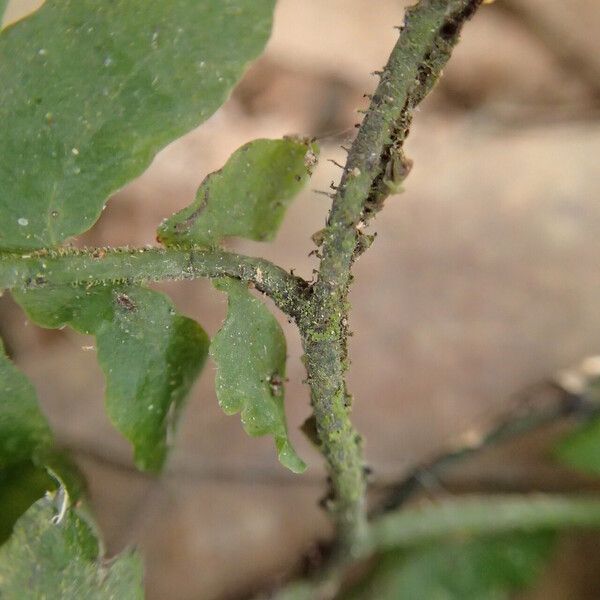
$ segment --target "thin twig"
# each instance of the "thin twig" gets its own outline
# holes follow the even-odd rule
[[[571,393],[552,381],[544,385],[556,393],[556,398],[551,405],[540,408],[521,406],[516,412],[509,415],[493,428],[464,444],[437,455],[414,468],[398,482],[387,487],[384,500],[370,513],[372,517],[400,508],[421,488],[424,481],[438,477],[449,467],[480,452],[485,449],[493,447],[571,416],[579,416],[588,419],[600,413],[600,404],[592,399]],[[524,404],[531,400],[528,393],[524,397]]]

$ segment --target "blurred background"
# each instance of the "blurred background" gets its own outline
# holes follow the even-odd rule
[[[468,27],[439,85],[416,114],[406,151],[415,163],[402,195],[391,197],[370,230],[378,233],[374,246],[357,262],[352,293],[350,390],[355,396],[353,419],[365,438],[374,489],[398,480],[413,465],[490,427],[519,403],[523,391],[600,350],[600,168],[600,3],[596,0],[499,0],[482,8]],[[114,431],[103,412],[103,383],[90,340],[69,331],[44,331],[28,323],[7,294],[0,299],[0,331],[18,365],[32,378],[61,443],[71,450],[89,481],[92,503],[110,554],[137,545],[145,557],[148,600],[238,599],[282,581],[330,530],[318,503],[324,491],[324,471],[320,457],[297,429],[310,413],[298,336],[283,318],[289,345],[287,412],[293,442],[310,467],[304,476],[295,476],[278,466],[270,439],[248,439],[236,417],[225,417],[218,408],[213,390],[214,366],[208,365],[189,400],[166,472],[158,480],[134,471],[128,444]],[[235,149],[250,139],[295,133],[317,137],[322,145],[321,162],[307,190],[296,200],[274,245],[235,241],[236,250],[267,257],[309,279],[316,264],[309,235],[324,226],[328,200],[312,190],[325,190],[341,173],[328,159],[344,162],[343,146],[351,141],[364,99],[377,82],[369,73],[382,67],[395,41],[406,3],[398,0],[278,0],[273,36],[263,57],[253,65],[228,102],[207,123],[162,151],[144,175],[117,194],[96,226],[75,243],[90,245],[153,245],[158,222],[191,202],[203,177],[221,166]],[[552,466],[539,435],[455,468],[425,494],[450,494],[459,489],[532,490],[588,489],[595,483]],[[600,543],[592,536],[567,536],[544,582],[527,599],[600,599]],[[226,305],[206,281],[158,286],[169,292],[182,312],[197,319],[212,336],[224,318]],[[14,20],[37,5],[26,0],[12,0],[5,19]]]

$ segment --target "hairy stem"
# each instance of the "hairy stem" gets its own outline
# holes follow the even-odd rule
[[[348,367],[347,353],[348,295],[353,260],[360,251],[361,224],[381,208],[386,195],[408,171],[409,163],[402,154],[402,145],[408,133],[412,110],[430,90],[450,56],[463,24],[474,12],[482,0],[423,0],[408,10],[400,37],[391,54],[364,120],[352,145],[339,187],[335,195],[323,238],[323,256],[320,264],[318,281],[313,285],[309,311],[299,323],[302,334],[316,425],[324,455],[328,461],[333,490],[331,506],[337,522],[339,538],[349,549],[363,537],[365,530],[365,499],[366,487],[360,438],[349,420],[349,400],[344,377]]]
[[[104,285],[113,283],[143,283],[149,281],[192,279],[202,277],[214,278],[224,276],[231,276],[253,284],[261,291],[270,296],[282,311],[296,319],[303,310],[308,285],[304,280],[263,259],[250,257],[220,250],[209,250],[198,248],[142,248],[136,249],[122,248],[62,249],[42,250],[19,254],[15,253],[0,252],[0,289],[71,285]]]
[[[313,286],[265,260],[222,251],[197,248],[99,249],[76,250],[72,249],[41,250],[27,253],[0,253],[0,291],[6,288],[63,285],[88,285],[229,276],[249,282],[271,297],[279,308],[296,320],[302,336],[315,422],[323,453],[328,463],[332,486],[329,504],[336,521],[341,555],[349,559],[366,534],[365,492],[366,487],[360,438],[349,419],[350,397],[346,389],[348,318],[348,292],[353,261],[365,247],[362,226],[381,208],[386,197],[395,191],[408,172],[410,164],[403,156],[402,146],[408,134],[412,111],[431,89],[449,58],[463,26],[483,0],[423,0],[408,10],[400,37],[392,52],[348,158],[323,236],[323,250],[318,279]]]

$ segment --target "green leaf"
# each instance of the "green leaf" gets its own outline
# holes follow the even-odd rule
[[[259,139],[244,145],[233,154],[222,169],[208,176],[198,190],[195,202],[165,221],[158,230],[158,239],[166,245],[184,245],[217,246],[225,236],[239,236],[258,241],[268,241],[273,239],[280,225],[289,204],[306,182],[316,161],[318,147],[306,139],[286,138],[278,140]]]
[[[532,584],[539,574],[553,547],[554,534],[545,532],[533,534],[514,534],[497,537],[475,538],[438,543],[417,548],[411,551],[391,551],[382,556],[371,573],[351,592],[344,596],[344,600],[395,600],[399,598],[405,600],[508,600],[513,593]]]
[[[58,485],[50,473],[60,478],[66,486],[72,499],[77,500],[83,495],[84,487],[83,479],[72,462],[53,447],[53,437],[48,423],[39,407],[36,393],[31,383],[13,364],[6,355],[0,339],[0,544],[4,541],[10,533],[16,520],[33,502],[41,497],[46,491],[55,489]]]
[[[69,325],[78,331],[96,336],[98,359],[106,378],[106,400],[107,412],[115,425],[133,445],[137,465],[142,469],[156,471],[162,467],[167,453],[167,435],[175,424],[184,399],[204,364],[208,352],[209,340],[205,332],[195,321],[177,314],[171,302],[165,295],[142,287],[119,286],[113,287],[33,289],[14,292],[15,298],[24,308],[32,320],[43,326],[55,328]]]
[[[52,435],[47,421],[40,409],[34,387],[25,376],[19,371],[5,354],[4,347],[0,339],[0,470],[38,456],[48,450],[52,445]]]
[[[44,495],[47,491],[56,489],[57,485],[44,468],[40,468],[30,461],[24,461],[0,470],[0,544],[4,543],[10,535],[17,520],[33,503]]]
[[[109,564],[101,562],[99,554],[99,545],[93,529],[77,510],[70,508],[61,516],[54,500],[46,496],[34,504],[16,523],[13,534],[7,543],[0,548],[0,597],[4,600],[37,600],[41,598],[68,600],[79,600],[83,598],[91,600],[141,600],[143,596],[141,587],[142,573],[141,560],[134,554],[125,554]]]
[[[107,286],[97,286],[87,289],[82,286],[74,287],[66,286],[48,288],[14,289],[12,293],[14,298],[23,308],[30,319],[42,327],[54,329],[68,325],[81,333],[93,335],[103,322],[112,320],[114,313],[113,301],[118,293],[118,288]]]
[[[29,17],[3,30],[0,36],[0,124],[0,248],[31,248],[52,246],[93,226],[110,194],[141,173],[160,149],[207,119],[221,105],[249,62],[262,51],[270,33],[274,0],[114,0],[106,3],[95,0],[48,0],[42,8]]]
[[[203,366],[208,352],[209,340],[205,332],[195,321],[177,314],[168,299],[163,295],[142,288],[129,290],[127,296],[134,307],[119,305],[111,321],[104,321],[96,333],[99,361],[107,379],[106,403],[109,415],[118,428],[134,445],[137,465],[142,469],[157,470],[162,467],[167,454],[167,434],[175,425],[182,403]],[[124,293],[117,293],[116,305]]]
[[[252,436],[273,435],[280,463],[297,474],[307,467],[297,455],[288,438],[284,409],[284,395],[283,382],[285,377],[286,355],[286,344],[284,335],[278,322],[263,304],[251,295],[246,285],[237,280],[226,278],[214,282],[216,288],[227,293],[229,298],[228,313],[225,322],[211,343],[210,354],[217,366],[216,391],[219,404],[226,414],[230,415],[241,412],[241,421],[246,432]]]
[[[557,459],[566,465],[586,473],[594,475],[600,475],[600,418],[596,418],[588,423],[582,425],[575,431],[567,436],[556,445],[555,452]]]

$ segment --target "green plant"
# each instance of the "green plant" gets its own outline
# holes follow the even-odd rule
[[[106,409],[113,423],[132,444],[138,468],[159,472],[167,455],[167,433],[175,426],[186,395],[209,354],[217,366],[216,391],[221,408],[228,414],[238,413],[248,435],[272,435],[281,464],[299,474],[306,468],[288,440],[284,411],[285,339],[276,320],[250,287],[267,295],[299,327],[314,414],[306,425],[327,462],[332,484],[327,506],[337,530],[328,559],[313,579],[293,584],[279,594],[284,598],[330,597],[338,593],[346,567],[377,553],[383,560],[348,597],[389,597],[498,598],[530,582],[547,554],[552,531],[565,526],[600,526],[600,500],[562,497],[518,498],[487,497],[458,499],[435,507],[391,511],[368,522],[366,506],[367,485],[360,437],[350,421],[351,398],[346,387],[349,291],[353,263],[374,241],[364,230],[391,194],[398,193],[412,163],[402,152],[414,109],[434,86],[465,24],[482,0],[422,0],[410,10],[349,153],[325,228],[314,236],[320,259],[317,279],[310,283],[263,259],[235,254],[221,248],[222,239],[232,235],[262,241],[272,240],[290,202],[308,179],[320,153],[313,139],[254,140],[236,151],[223,168],[203,181],[193,204],[160,224],[157,248],[72,248],[64,242],[93,226],[110,194],[143,171],[161,147],[207,119],[219,107],[248,64],[264,47],[270,31],[274,0],[119,0],[115,2],[48,0],[38,12],[0,33],[0,224],[0,290],[8,289],[32,321],[46,328],[68,327],[95,336],[99,362],[106,378]],[[0,522],[4,545],[0,550],[0,590],[2,597],[141,598],[141,565],[135,552],[105,564],[75,468],[56,449],[32,386],[1,351],[0,364],[0,500],[10,508]],[[199,324],[178,313],[168,298],[146,286],[152,281],[209,277],[230,302],[226,322],[211,343]],[[561,450],[576,464],[581,440]],[[455,578],[443,557],[453,555],[463,577]],[[430,582],[422,573],[435,573]]]

